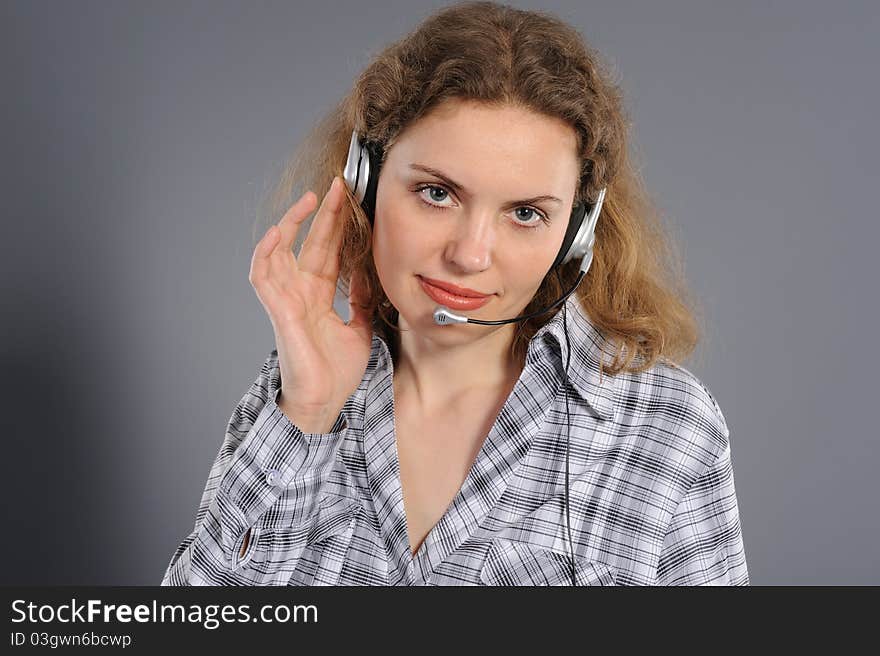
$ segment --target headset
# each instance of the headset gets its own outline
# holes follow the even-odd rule
[[[441,304],[434,309],[433,318],[437,325],[471,324],[498,325],[522,321],[545,313],[562,303],[574,292],[586,274],[592,262],[595,237],[595,228],[607,190],[603,187],[592,204],[578,203],[573,206],[563,242],[549,270],[555,270],[561,284],[561,275],[558,266],[579,258],[581,262],[578,278],[570,289],[557,301],[542,310],[510,319],[500,320],[479,320],[455,313]],[[372,226],[374,219],[377,186],[383,157],[383,148],[381,144],[361,139],[355,129],[352,134],[343,177],[349,189],[360,204]],[[565,515],[568,541],[570,550],[571,584],[576,585],[575,557],[570,525],[569,502],[569,466],[570,412],[566,393],[567,428],[565,472]],[[571,349],[567,329],[567,316],[563,305],[563,322],[567,349],[565,371],[568,376]]]

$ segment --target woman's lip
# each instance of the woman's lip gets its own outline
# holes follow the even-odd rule
[[[491,298],[491,296],[471,297],[458,296],[431,284],[424,279],[419,277],[420,284],[427,295],[438,304],[444,305],[451,309],[458,310],[475,310],[485,305]]]
[[[418,276],[423,280],[435,287],[459,297],[474,298],[485,298],[491,295],[489,295],[480,293],[470,289],[458,287],[449,283],[433,279],[426,278]]]

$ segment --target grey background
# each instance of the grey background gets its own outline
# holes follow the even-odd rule
[[[309,124],[345,92],[371,53],[415,26],[436,2],[219,2],[0,2],[3,180],[2,297],[3,501],[2,584],[158,584],[177,544],[190,531],[202,489],[228,418],[273,345],[272,329],[247,279],[258,201]],[[880,61],[880,11],[876,3],[609,1],[517,3],[520,7],[548,9],[575,24],[617,69],[627,95],[645,178],[683,249],[688,279],[708,312],[710,335],[690,368],[716,395],[730,427],[743,536],[753,584],[879,584],[880,576],[876,470],[880,456],[876,426],[876,287],[878,153],[876,61]]]

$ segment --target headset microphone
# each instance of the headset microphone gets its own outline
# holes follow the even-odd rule
[[[603,187],[587,213],[587,204],[577,204],[573,207],[562,244],[550,269],[556,271],[557,279],[561,282],[560,265],[577,258],[582,259],[577,280],[564,296],[543,310],[505,320],[479,320],[455,313],[445,306],[437,306],[433,313],[434,323],[440,326],[462,324],[501,325],[521,321],[543,314],[564,302],[576,289],[586,274],[592,262],[595,227],[607,191]],[[343,176],[348,187],[360,204],[372,225],[374,218],[377,186],[383,155],[382,145],[359,139],[356,128],[352,133],[348,156]],[[565,470],[565,512],[568,543],[571,551],[571,585],[576,585],[575,555],[571,533],[569,509],[569,435],[567,432]],[[571,348],[568,342],[567,316],[563,305],[563,321],[567,350],[565,369],[567,378]],[[568,415],[568,394],[563,390]],[[570,420],[566,425],[570,432]]]
[[[440,305],[436,307],[433,313],[434,322],[438,325],[447,325],[468,323],[486,325],[502,325],[525,320],[546,313],[566,300],[576,289],[586,274],[592,261],[592,245],[595,238],[591,235],[588,251],[581,264],[579,276],[568,292],[554,303],[542,310],[510,319],[502,320],[477,320],[451,311],[448,307]],[[592,212],[597,219],[605,193],[605,189],[602,190]]]

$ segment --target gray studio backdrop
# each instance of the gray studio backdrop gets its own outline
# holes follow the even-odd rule
[[[112,2],[0,2],[3,159],[2,317],[3,497],[2,584],[158,584],[173,550],[191,529],[199,498],[230,414],[274,344],[271,326],[247,279],[259,200],[310,123],[343,94],[371,54],[411,28],[440,2]],[[743,534],[753,584],[880,584],[876,349],[878,137],[876,68],[880,14],[877,3],[642,1],[602,1],[514,3],[518,6],[549,10],[574,23],[617,69],[629,103],[645,177],[683,251],[688,279],[706,309],[710,334],[690,368],[712,389],[729,423]]]

